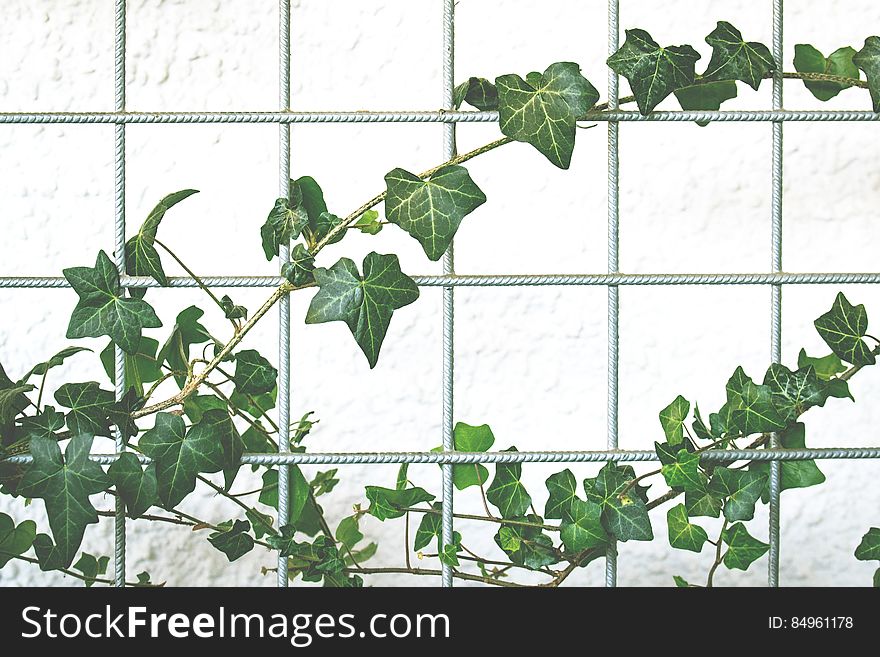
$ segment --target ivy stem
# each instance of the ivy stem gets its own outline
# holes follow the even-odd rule
[[[401,567],[389,567],[367,568],[364,567],[359,569],[353,568],[348,568],[343,571],[349,574],[406,574],[424,576],[440,576],[442,571],[434,569],[409,568]],[[525,588],[529,585],[520,584],[456,571],[453,571],[453,577],[459,579],[478,582],[502,587],[519,588]]]
[[[713,580],[716,570],[722,563],[724,555],[722,554],[723,546],[723,537],[728,525],[728,521],[726,518],[722,525],[716,545],[716,553],[714,562],[708,574],[706,588],[713,588]]]
[[[157,238],[154,238],[154,242],[160,246],[164,250],[184,269],[187,274],[195,280],[197,284],[225,314],[225,310],[221,302],[200,277],[191,270],[174,251]]]
[[[57,571],[69,576],[73,577],[81,581],[86,582],[114,585],[116,581],[98,577],[92,578],[88,578],[83,575],[71,570],[60,567]],[[136,588],[161,588],[163,584],[142,584],[138,582],[125,582],[125,586]],[[28,557],[21,555],[10,555],[14,558],[29,563],[39,565],[39,560],[34,558]]]

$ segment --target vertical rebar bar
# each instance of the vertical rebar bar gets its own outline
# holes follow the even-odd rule
[[[443,449],[448,452],[454,449],[453,431],[454,369],[454,288],[445,286],[443,290],[442,379],[442,427]],[[454,0],[444,0],[443,9],[443,58],[442,81],[443,85],[442,108],[453,109],[454,71]],[[453,544],[453,466],[445,463],[442,467],[442,517],[441,548]],[[445,123],[443,127],[443,158],[449,160],[456,154],[455,132],[455,123]],[[443,257],[443,275],[454,274],[454,247],[451,243]],[[453,587],[453,574],[452,567],[443,562],[442,567],[442,583],[444,587]]]
[[[782,272],[782,210],[783,188],[783,122],[776,121],[772,125],[772,149],[771,234],[772,240],[771,271]],[[777,587],[779,580],[781,463],[773,460],[770,466],[769,499],[769,541],[768,586]],[[773,77],[772,104],[774,110],[781,110],[783,103],[783,0],[774,0],[772,48],[775,62],[775,73]],[[781,362],[781,285],[772,285],[771,290],[771,360],[775,363]],[[771,433],[770,447],[778,447],[778,436]]]
[[[278,406],[278,450],[283,453],[289,451],[290,405],[290,298],[286,295],[279,300],[279,365],[277,402]],[[279,105],[281,110],[289,110],[290,101],[290,0],[279,0]],[[289,194],[290,166],[290,124],[279,124],[279,197],[287,198]],[[289,517],[289,497],[290,465],[280,465],[278,469],[278,529],[287,524]],[[277,583],[278,587],[288,587],[288,558],[279,554],[278,560]],[[289,243],[281,244],[279,252],[281,267],[289,261],[290,253]]]
[[[114,187],[115,231],[114,260],[120,275],[125,275],[125,181],[126,177],[125,144],[126,125],[118,122],[114,127],[115,134],[114,145],[114,163],[115,183]],[[126,0],[116,0],[115,5],[114,75],[115,85],[114,110],[119,112],[125,111],[126,10]],[[126,527],[125,504],[117,494],[115,501],[114,583],[118,587],[125,587],[126,551]],[[121,401],[126,391],[125,354],[119,346],[115,346],[115,401]],[[125,450],[125,438],[118,428],[115,434],[115,448],[118,454]]]
[[[608,308],[607,416],[607,449],[618,449],[619,333],[619,287],[610,285],[607,292]],[[608,273],[618,273],[619,266],[619,123],[611,120],[608,124],[608,244],[607,248],[608,266]],[[608,9],[608,50],[610,55],[617,51],[619,43],[619,0],[609,0]],[[617,553],[616,544],[611,544],[606,551],[606,586],[615,587],[617,583]],[[609,68],[608,73],[608,104],[610,109],[616,110],[619,106],[619,76]]]

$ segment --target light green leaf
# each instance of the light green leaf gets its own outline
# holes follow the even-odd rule
[[[363,262],[364,273],[363,277],[358,273],[356,265],[349,258],[342,258],[329,269],[319,268],[315,270],[315,277],[320,290],[313,298],[306,317],[306,324],[312,324],[333,321],[345,321],[368,360],[371,368],[375,365],[394,310],[399,309],[415,301],[419,295],[418,287],[410,278],[401,272],[397,255],[381,255],[371,251]]]
[[[275,388],[278,373],[268,360],[263,357],[255,350],[242,350],[235,355],[236,369],[233,378],[237,391],[242,394],[258,395],[269,392]]]
[[[583,501],[575,496],[571,500],[566,516],[561,525],[560,537],[567,552],[577,553],[587,549],[602,546],[608,543],[609,538],[601,522],[602,508],[597,504],[587,501]]]
[[[23,496],[44,499],[50,527],[58,549],[62,567],[67,567],[72,561],[81,543],[87,525],[98,522],[98,516],[88,497],[110,488],[111,482],[101,467],[89,459],[93,439],[91,435],[75,435],[70,441],[63,457],[58,443],[53,439],[37,436],[31,438],[30,449],[34,461],[25,474],[18,491]]]
[[[361,532],[360,533],[358,515],[344,517],[340,522],[335,533],[336,540],[343,545],[346,549],[350,550],[365,537]]]
[[[880,528],[872,527],[863,537],[859,545],[856,549],[855,554],[856,559],[865,561],[874,560],[880,561]]]
[[[157,381],[162,375],[159,361],[156,355],[158,347],[158,341],[147,337],[142,337],[138,346],[136,353],[125,354],[125,389],[133,387],[139,395],[143,394],[145,384]],[[104,369],[111,382],[115,385],[115,353],[114,344],[111,340],[99,356]]]
[[[457,165],[449,165],[441,168],[428,179],[423,179],[398,167],[385,175],[387,193],[385,205],[388,221],[401,227],[421,244],[428,258],[433,261],[439,260],[446,251],[463,219],[486,201],[485,195],[473,181],[465,168]]]
[[[550,65],[539,78],[536,74],[528,77],[528,81],[515,74],[503,75],[496,79],[500,128],[503,134],[518,141],[529,143],[550,160],[556,166],[563,169],[569,168],[575,142],[577,120],[593,107],[599,98],[597,90],[581,75],[579,65],[571,62],[559,62]]]
[[[700,56],[690,45],[660,47],[645,30],[638,29],[626,30],[626,39],[622,47],[608,59],[607,63],[615,72],[627,78],[634,93],[639,110],[643,115],[647,115],[664,99],[676,90],[693,85],[695,78],[695,65]]]
[[[864,340],[868,327],[868,320],[864,305],[853,306],[842,293],[839,292],[831,309],[813,322],[820,335],[836,355],[845,361],[858,366],[873,365],[875,361],[875,356]]]
[[[75,267],[63,270],[65,277],[79,296],[79,300],[72,314],[67,331],[67,338],[98,337],[107,335],[128,354],[136,352],[143,328],[156,328],[162,325],[151,306],[140,299],[125,299],[119,284],[119,273],[103,249],[98,255],[95,268]]]
[[[701,527],[690,523],[688,519],[688,512],[684,504],[680,504],[669,509],[667,513],[668,536],[670,545],[674,548],[696,552],[701,552],[704,545],[708,538],[706,531]]]
[[[689,452],[685,449],[677,451],[675,462],[662,465],[661,472],[669,486],[675,489],[687,491],[698,491],[705,486],[706,478],[700,470],[700,454],[696,452]]]
[[[73,568],[80,571],[84,577],[84,583],[86,587],[91,587],[99,576],[106,574],[109,563],[109,556],[104,556],[97,558],[91,554],[83,552],[79,560],[73,566]]]
[[[114,402],[114,393],[101,389],[97,382],[85,382],[83,383],[66,383],[59,387],[55,394],[56,401],[62,406],[71,409],[66,416],[67,426],[73,434],[89,434],[97,436],[110,436],[110,425],[108,409]]]
[[[137,518],[144,514],[152,506],[158,502],[157,489],[156,464],[151,463],[144,469],[135,455],[130,452],[125,452],[110,466],[107,472],[110,479],[116,487],[118,494],[125,504],[130,518]]]
[[[548,477],[545,483],[549,493],[545,508],[545,518],[550,519],[563,519],[569,514],[573,499],[577,499],[577,482],[571,470],[565,469]]]
[[[766,46],[757,42],[745,42],[740,31],[726,21],[719,21],[715,30],[706,37],[706,41],[714,50],[703,79],[712,81],[739,80],[746,82],[755,90],[759,88],[761,81],[776,68],[772,55]]]
[[[525,487],[520,480],[522,467],[522,463],[497,463],[496,468],[496,474],[486,493],[487,500],[497,508],[503,518],[511,518],[525,515],[531,504],[531,498]],[[516,447],[511,447],[505,452],[517,452]]]
[[[677,588],[689,588],[692,586],[686,580],[681,577],[676,575],[672,577]]]
[[[843,47],[835,51],[827,58],[817,49],[813,46],[808,44],[796,44],[793,64],[796,71],[803,73],[819,73],[851,78],[855,80],[859,79],[859,69],[853,62],[853,56],[857,53],[853,47]],[[804,80],[805,87],[818,99],[822,101],[828,101],[850,86],[834,82],[821,82]]]
[[[695,404],[694,413],[694,422],[692,423],[692,427],[697,438],[704,440],[711,441],[721,436],[714,436],[704,421],[697,404]]]
[[[366,210],[351,226],[351,228],[360,230],[363,234],[376,235],[381,231],[383,226],[379,219],[379,213],[374,210]]]
[[[853,56],[853,61],[861,70],[865,72],[871,97],[873,102],[873,108],[875,112],[880,112],[880,37],[876,36],[870,36],[866,40],[863,48]]]
[[[767,478],[763,473],[735,470],[724,467],[716,467],[707,489],[715,496],[724,499],[724,516],[728,521],[751,520],[754,516],[755,504],[760,497]]]
[[[690,403],[683,396],[678,395],[667,407],[660,411],[659,416],[660,422],[668,443],[673,446],[680,444],[683,439],[683,424],[687,417],[690,411]]]
[[[14,520],[8,515],[0,512],[0,570],[11,560],[25,553],[32,547],[36,534],[36,524],[31,520],[25,520],[16,526]]]
[[[481,111],[493,111],[498,109],[498,91],[495,85],[485,78],[475,77],[470,77],[469,79],[455,87],[453,94],[453,107],[458,110],[464,101]]]
[[[405,489],[409,483],[408,478],[408,473],[409,463],[403,462],[399,467],[397,476],[396,481],[396,489],[401,490]]]
[[[157,492],[162,505],[170,511],[195,489],[197,474],[217,472],[224,468],[224,451],[222,446],[210,432],[203,429],[198,431],[191,430],[187,433],[183,419],[175,415],[161,412],[156,415],[154,428],[146,432],[140,439],[139,446],[142,451],[156,462]]]
[[[403,510],[422,502],[432,502],[436,497],[421,488],[415,487],[402,490],[390,489],[374,486],[366,486],[366,498],[371,502],[368,512],[381,521],[402,517],[407,513]]]
[[[721,513],[723,501],[711,493],[708,488],[708,482],[705,482],[701,487],[685,492],[685,505],[689,516],[694,517],[701,516],[718,518]]]
[[[737,97],[737,89],[735,81],[719,81],[717,82],[701,83],[675,90],[674,93],[680,105],[683,110],[710,111],[715,111],[719,110],[723,102]],[[698,125],[705,127],[711,121],[696,121]]]
[[[330,470],[318,472],[311,482],[310,485],[313,490],[316,497],[332,492],[335,487],[340,481],[336,476],[338,469],[335,468]],[[406,487],[405,485],[397,487],[401,490]]]
[[[247,533],[250,529],[250,523],[242,520],[235,520],[234,522],[226,523],[226,526],[220,525],[224,530],[219,532],[214,532],[209,535],[208,540],[215,548],[225,554],[229,562],[233,562],[252,550],[255,544],[253,538]]]
[[[723,563],[727,568],[732,569],[747,570],[751,564],[765,554],[769,549],[769,545],[756,539],[749,534],[745,526],[741,523],[735,523],[725,530],[723,537],[724,542],[729,546],[724,556]]]
[[[164,197],[150,212],[139,230],[139,235],[143,236],[151,242],[155,240],[158,228],[168,210],[175,205],[198,192],[198,190],[190,189],[185,189],[170,194]]]
[[[465,452],[486,452],[494,443],[495,439],[490,427],[486,425],[473,426],[459,421],[454,428],[453,438],[455,450]],[[489,479],[489,471],[481,464],[453,464],[453,483],[458,490],[463,490],[471,486],[485,484]]]
[[[798,368],[804,368],[808,366],[812,366],[820,380],[827,381],[839,374],[846,371],[846,367],[841,361],[839,357],[833,353],[821,358],[814,358],[807,356],[805,350],[801,349],[798,356]]]

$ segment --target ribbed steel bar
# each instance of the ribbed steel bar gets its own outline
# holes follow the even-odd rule
[[[426,110],[420,111],[233,112],[85,112],[81,113],[59,112],[12,112],[0,113],[0,124],[237,124],[350,123],[431,123],[498,122],[498,112]],[[855,122],[880,120],[880,113],[864,110],[799,110],[657,111],[645,116],[635,111],[619,110],[587,113],[581,119],[586,122],[612,121],[655,122],[683,121],[748,122]]]
[[[442,367],[442,441],[444,451],[454,451],[453,428],[454,381],[454,287],[448,286],[443,288]],[[449,109],[453,107],[454,72],[454,12],[455,0],[443,0],[442,106]],[[453,466],[445,463],[442,467],[441,548],[453,544]],[[443,159],[448,160],[456,155],[455,123],[444,123],[443,128]],[[447,276],[454,275],[454,243],[450,244],[443,257],[443,273]],[[452,588],[454,580],[452,566],[442,562],[442,586]]]
[[[782,271],[783,137],[783,123],[777,121],[772,124],[771,232],[771,267],[773,271]],[[769,489],[769,531],[768,586],[777,587],[779,582],[781,467],[778,461],[770,464]],[[772,48],[776,69],[773,79],[772,100],[774,110],[781,110],[783,105],[783,80],[782,76],[783,56],[783,0],[773,0],[773,25]],[[781,317],[782,287],[776,283],[771,289],[771,360],[775,363],[781,362]],[[770,438],[770,448],[779,447],[778,437],[774,432]]]
[[[253,453],[245,454],[241,460],[242,464],[272,465],[283,464],[327,465],[370,464],[398,464],[402,463],[421,464],[563,463],[596,463],[612,461],[627,462],[650,462],[658,460],[656,452],[648,450],[597,450],[590,451],[458,452],[381,452],[257,454]],[[763,462],[813,460],[880,460],[880,447],[853,447],[849,448],[769,449],[715,450],[705,452],[700,456],[705,462],[740,460],[750,460]],[[101,464],[113,463],[119,454],[93,454],[90,459]],[[23,464],[32,462],[31,455],[18,455],[6,458],[9,463]],[[151,459],[138,455],[138,459],[143,463],[149,463]]]
[[[286,295],[279,301],[279,359],[278,382],[278,449],[281,454],[289,452],[290,408],[290,297]],[[279,0],[279,106],[282,111],[290,109],[290,0]],[[287,198],[289,194],[290,166],[290,124],[280,124],[279,129],[279,197]],[[278,464],[278,528],[288,524],[290,492],[290,465]],[[277,586],[288,587],[288,558],[278,554]],[[282,244],[279,253],[281,266],[289,262],[290,252],[289,244]]]
[[[114,161],[115,183],[114,187],[115,223],[115,238],[114,253],[115,263],[121,276],[125,274],[125,191],[126,181],[125,124],[115,124]],[[114,109],[118,112],[125,111],[126,93],[125,69],[126,55],[126,0],[115,0],[114,76],[115,88]],[[114,536],[114,586],[125,587],[126,555],[126,527],[125,504],[118,495],[115,500]],[[120,402],[126,393],[126,371],[125,354],[119,346],[115,346],[115,399]],[[125,448],[125,438],[117,428],[115,438],[117,452],[123,452]]]
[[[619,357],[619,287],[610,284],[607,291],[607,445],[610,450],[618,449]],[[608,123],[608,147],[607,180],[608,193],[607,208],[608,221],[607,232],[607,268],[610,275],[618,274],[619,269],[619,125],[615,120]],[[608,0],[608,55],[615,53],[619,46],[619,0]],[[606,586],[615,587],[617,583],[617,545],[613,543],[606,549]],[[608,68],[608,107],[613,112],[619,108],[619,76]]]
[[[637,274],[524,274],[502,275],[412,275],[413,280],[421,287],[499,287],[522,286],[630,286],[647,285],[651,286],[696,285],[793,285],[834,284],[880,284],[880,272],[851,272],[769,273],[732,273],[728,274],[710,273],[683,274],[675,273]],[[284,280],[278,276],[209,276],[201,279],[211,287],[274,288]],[[0,277],[0,288],[68,288],[70,284],[62,277]],[[122,277],[121,282],[124,287],[140,287],[147,288],[162,287],[154,279],[143,277]],[[198,286],[194,279],[187,277],[169,277],[169,288],[192,288]]]

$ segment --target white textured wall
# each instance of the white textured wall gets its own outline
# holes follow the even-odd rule
[[[456,292],[456,420],[492,425],[500,449],[514,443],[519,449],[602,449],[606,424],[606,289],[599,287],[462,289]],[[626,272],[767,271],[770,259],[770,124],[650,124],[621,126],[621,269]],[[298,295],[294,303],[292,415],[314,409],[321,422],[308,444],[319,450],[425,450],[440,444],[441,291],[427,288],[417,304],[396,313],[378,367],[371,372],[343,324],[306,327],[301,322],[310,294]],[[261,252],[258,230],[277,193],[277,128],[270,125],[134,126],[127,128],[128,221],[133,231],[156,201],[170,191],[192,186],[203,192],[170,212],[161,231],[195,270],[204,274],[273,273]],[[724,382],[738,363],[758,379],[769,360],[769,291],[762,287],[626,288],[621,290],[620,438],[622,447],[646,449],[661,435],[656,413],[679,393],[711,410],[723,402]],[[457,241],[456,263],[459,273],[601,273],[606,267],[606,140],[603,127],[582,133],[570,171],[558,171],[527,145],[511,145],[469,165],[490,202],[465,220]],[[131,0],[128,21],[128,107],[133,110],[272,110],[277,104],[277,6],[272,0]],[[293,9],[293,107],[298,110],[433,109],[441,102],[441,3],[435,0],[300,0]],[[1,126],[0,131],[0,275],[58,275],[63,267],[92,263],[97,249],[113,247],[113,126]],[[789,271],[876,271],[879,131],[876,124],[786,124],[784,266]],[[0,110],[111,110],[113,106],[113,9],[111,0],[1,0],[0,5]],[[605,2],[460,1],[457,6],[456,76],[525,73],[559,60],[576,60],[600,91],[606,88]],[[826,486],[783,494],[782,582],[791,585],[865,585],[873,569],[851,555],[865,529],[880,522],[878,463],[828,462]],[[294,125],[292,171],[312,175],[323,185],[331,210],[345,213],[381,189],[383,173],[398,165],[416,172],[440,161],[441,125]],[[233,565],[190,531],[138,522],[129,526],[129,573],[146,569],[171,584],[271,585],[259,567],[273,565],[273,555],[257,550]],[[699,3],[670,0],[663,3],[623,2],[622,27],[646,27],[661,43],[692,43],[708,59],[704,37],[721,18],[740,26],[747,38],[770,43],[770,6],[762,0]],[[13,376],[67,344],[63,331],[76,296],[70,290],[0,291],[0,361]],[[827,52],[880,31],[880,4],[866,0],[836,0],[818,8],[806,2],[786,3],[786,69],[795,43],[808,41]],[[868,370],[851,384],[859,404],[836,400],[806,416],[810,446],[878,445],[880,373]],[[665,537],[665,511],[654,512],[655,542],[621,546],[620,583],[669,586],[672,573],[701,581],[712,557],[670,550]],[[829,306],[838,287],[790,287],[783,294],[783,358],[792,365],[800,346],[824,353],[811,321]],[[439,272],[414,241],[392,228],[373,238],[354,235],[325,255],[397,252],[409,274]],[[343,482],[324,503],[333,518],[349,513],[368,483],[392,485],[396,466],[341,467]],[[401,564],[402,525],[366,520],[363,533],[383,545],[373,564]],[[149,293],[167,327],[153,333],[163,341],[177,311],[199,299],[196,290]],[[1,584],[71,583],[13,562],[0,573]],[[235,513],[223,500],[203,492],[187,504],[193,512],[219,522]],[[497,126],[463,124],[458,131],[462,151],[495,138]],[[103,377],[95,360],[80,356],[51,379]],[[880,289],[852,286],[844,291],[880,321]],[[755,93],[742,85],[732,108],[770,108],[770,84]],[[110,522],[88,531],[85,548],[101,554],[112,553]],[[276,348],[274,313],[247,342],[271,355]],[[765,558],[745,574],[720,573],[721,584],[760,584],[765,578]],[[820,106],[798,83],[785,83],[786,108]],[[490,531],[461,524],[467,542],[485,553],[495,550]],[[420,465],[409,470],[415,482],[439,493],[439,468]],[[547,466],[526,465],[525,472],[541,509]],[[824,107],[868,108],[867,94],[849,90]],[[17,516],[42,518],[42,502],[25,509],[4,497],[0,505]],[[599,561],[570,579],[572,584],[598,584],[603,566]],[[266,291],[233,291],[236,301],[255,308]],[[480,509],[474,489],[458,496],[457,509]],[[578,478],[594,474],[598,466],[573,466]],[[373,583],[401,584],[413,581],[389,577]],[[763,517],[753,531],[766,539]]]

